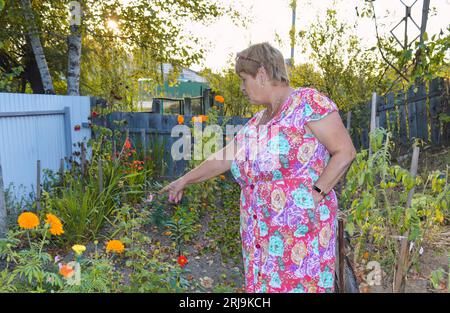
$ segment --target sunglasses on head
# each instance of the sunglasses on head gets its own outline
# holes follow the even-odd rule
[[[260,66],[261,68],[262,64],[261,62],[251,58],[240,55],[237,55],[235,61],[238,61],[240,59],[248,61],[251,61],[257,63],[258,65],[259,66]]]

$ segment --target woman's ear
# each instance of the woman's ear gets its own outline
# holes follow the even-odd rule
[[[258,77],[259,83],[263,88],[266,82],[267,74],[264,68],[265,67],[260,67],[258,71]]]

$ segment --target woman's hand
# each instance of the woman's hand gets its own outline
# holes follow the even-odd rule
[[[322,201],[324,197],[319,193],[316,191],[314,189],[312,193],[315,207],[317,208],[318,204]]]
[[[180,177],[180,178],[174,181],[163,188],[157,194],[161,194],[165,192],[168,192],[169,203],[170,202],[178,203],[181,199],[183,194],[183,191],[187,184],[184,178],[185,177]]]

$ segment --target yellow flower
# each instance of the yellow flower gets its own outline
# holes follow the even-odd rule
[[[31,229],[36,228],[39,224],[39,219],[37,215],[31,212],[23,212],[18,218],[18,223],[21,228],[26,229]]]
[[[173,233],[171,231],[167,231],[163,233],[165,234],[163,235],[169,236]]]
[[[62,225],[62,224],[59,218],[52,214],[47,214],[46,217],[46,224],[50,224],[50,233],[54,235],[62,235],[64,232]]]
[[[119,240],[110,240],[107,244],[106,248],[106,252],[110,252],[110,251],[118,253],[122,253],[124,251],[124,247],[123,243]]]
[[[78,255],[81,255],[86,249],[87,248],[83,245],[75,244],[77,245],[72,246],[72,250],[76,252],[75,253]]]

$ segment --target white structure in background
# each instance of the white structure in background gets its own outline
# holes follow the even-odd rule
[[[187,69],[183,68],[178,78],[178,81],[183,82],[188,82],[188,81],[192,82],[196,82],[207,83],[207,80],[201,76],[196,72],[190,69]],[[166,78],[168,74],[173,68],[171,64],[163,64],[163,70],[165,79]]]
[[[91,137],[91,130],[88,125],[88,118],[90,114],[90,97],[6,93],[0,93],[0,160],[3,171],[3,179],[5,190],[13,183],[15,191],[14,196],[19,198],[36,191],[37,160],[41,160],[41,169],[50,169],[56,172],[60,166],[60,160],[70,156],[77,148],[73,145],[82,141],[87,142]],[[80,130],[75,130],[75,125],[80,125]],[[43,174],[41,170],[41,183],[43,179]]]

